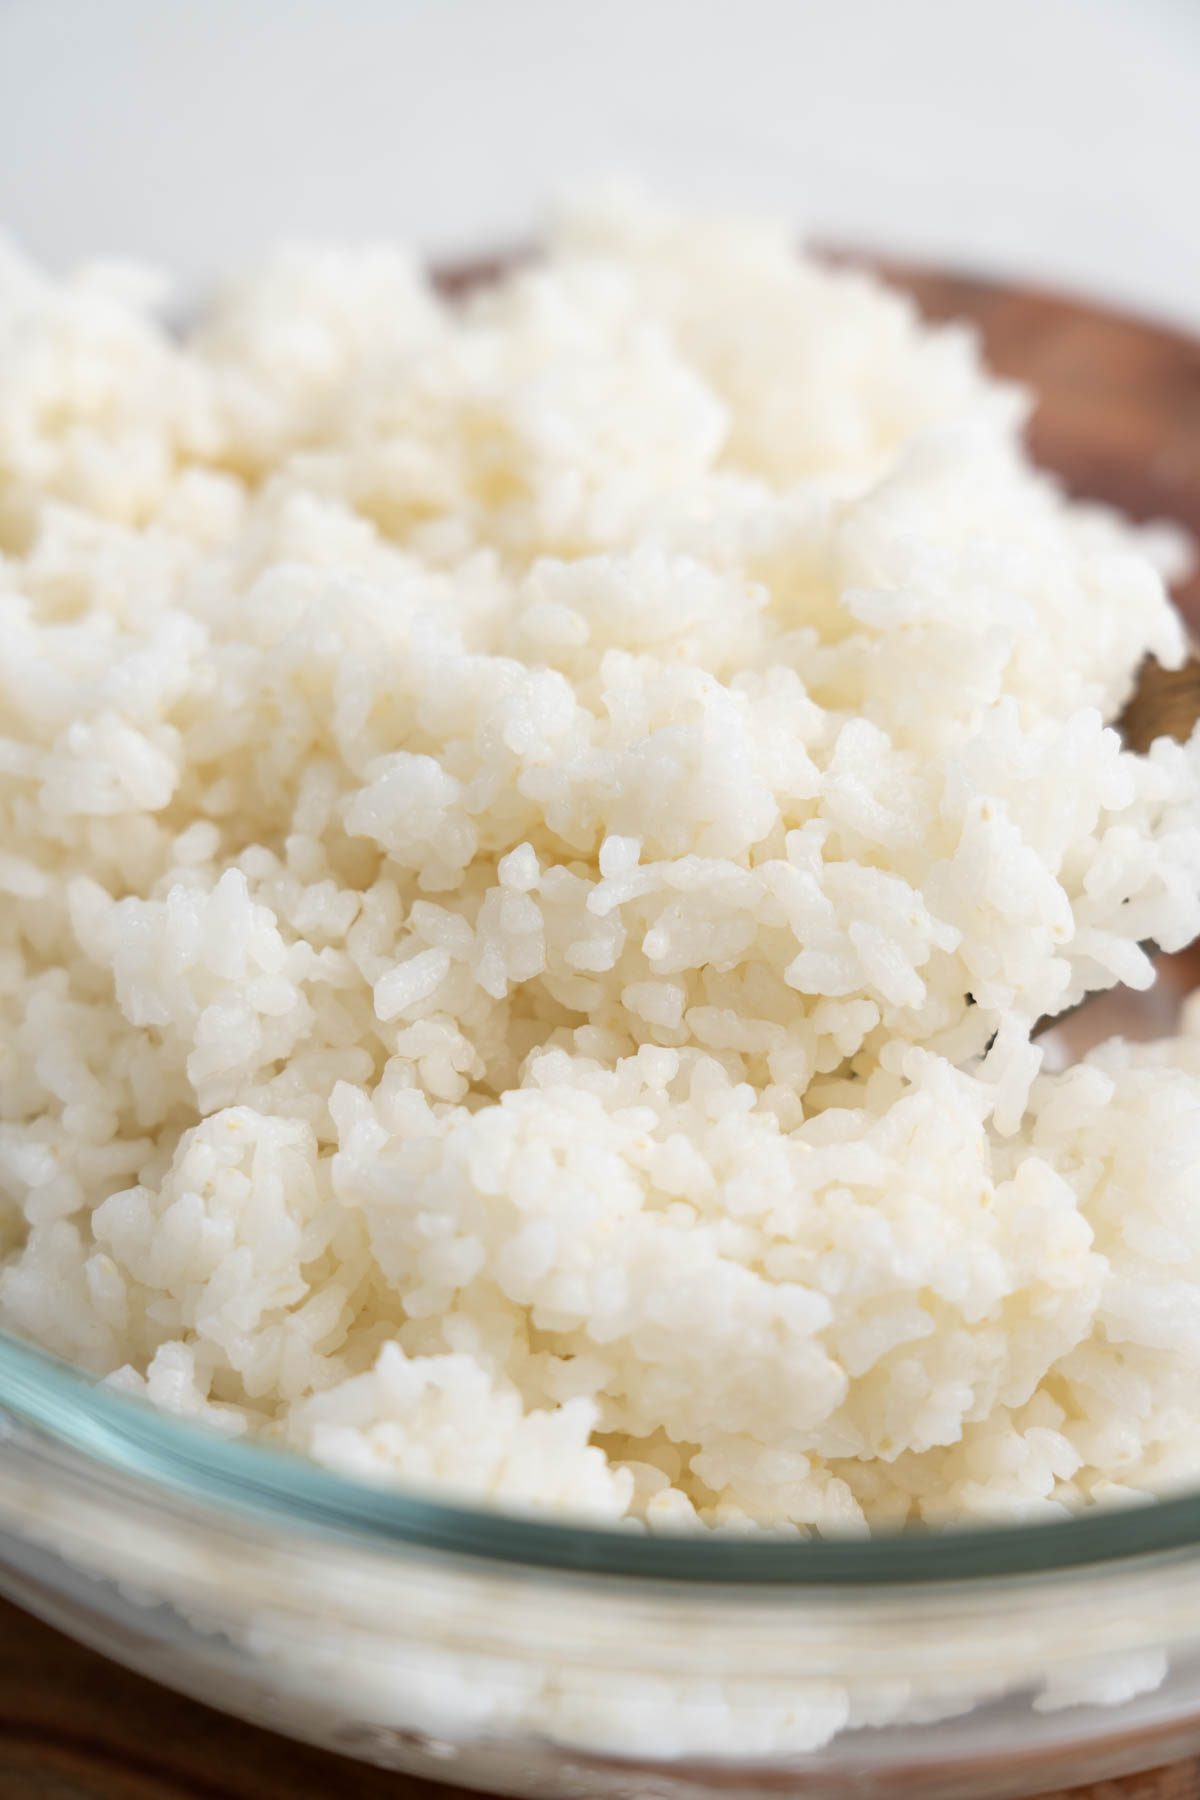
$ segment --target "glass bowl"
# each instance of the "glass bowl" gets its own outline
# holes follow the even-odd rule
[[[235,1443],[111,1393],[30,1348],[0,1340],[0,1586],[9,1597],[118,1661],[219,1708],[341,1753],[441,1780],[549,1800],[694,1800],[715,1794],[1003,1799],[1159,1764],[1200,1746],[1200,1497],[1180,1498],[1038,1526],[822,1543],[675,1537],[565,1526],[366,1488],[275,1451]]]
[[[353,1483],[279,1451],[236,1443],[117,1395],[32,1349],[0,1336],[0,1591],[127,1666],[227,1711],[365,1761],[494,1791],[552,1800],[695,1800],[708,1795],[1006,1800],[1162,1764],[1200,1748],[1200,1494],[1030,1526],[818,1542],[597,1530],[478,1510]],[[1068,301],[908,270],[898,272],[930,313],[975,316],[999,368],[1034,378],[1042,397],[1033,446],[1070,484],[1145,517],[1163,513],[1200,527],[1200,348],[1178,335]],[[1181,995],[1196,985],[1200,956],[1163,959],[1161,981],[1148,995],[1111,994],[1090,1003],[1054,1032],[1054,1054],[1066,1060],[1115,1030],[1146,1037],[1169,1030]],[[1180,599],[1200,605],[1196,582]]]

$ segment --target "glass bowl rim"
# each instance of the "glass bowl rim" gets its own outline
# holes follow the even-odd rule
[[[0,1444],[4,1411],[59,1448],[139,1487],[296,1533],[333,1536],[373,1552],[418,1553],[545,1573],[616,1577],[635,1582],[831,1589],[959,1584],[1057,1573],[1200,1549],[1200,1492],[1083,1512],[1067,1519],[800,1541],[768,1535],[651,1534],[620,1525],[593,1525],[447,1501],[414,1490],[374,1485],[335,1473],[285,1449],[234,1438],[111,1389],[79,1370],[0,1330]]]

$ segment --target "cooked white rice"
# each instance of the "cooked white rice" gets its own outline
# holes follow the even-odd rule
[[[1129,755],[1110,726],[1147,651],[1177,665],[1184,645],[1148,540],[1113,517],[1067,503],[1022,452],[1023,396],[984,374],[968,331],[923,328],[906,301],[866,278],[797,260],[784,229],[665,218],[644,204],[592,202],[559,223],[545,260],[456,306],[438,301],[415,262],[391,249],[283,251],[176,342],[145,278],[106,265],[53,284],[10,254],[0,288],[0,1322],[133,1393],[370,1478],[609,1520],[856,1529],[917,1518],[1035,1517],[1200,1475],[1200,1033],[1144,1049],[1115,1043],[1063,1075],[1042,1074],[1032,1024],[1102,986],[1151,982],[1145,943],[1178,949],[1200,930],[1200,740]]]

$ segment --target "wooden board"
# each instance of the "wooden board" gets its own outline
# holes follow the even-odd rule
[[[222,1717],[116,1667],[15,1610],[0,1603],[0,1800],[385,1800],[464,1800],[463,1791],[378,1772]],[[983,331],[994,366],[1037,386],[1042,399],[1031,430],[1035,452],[1077,492],[1115,503],[1140,518],[1172,517],[1188,526],[1200,541],[1200,344],[1178,333],[1055,296],[894,267],[888,271],[910,289],[931,318],[972,318]],[[1200,1800],[1199,1760],[1074,1792],[1074,1800]],[[1200,631],[1200,570],[1178,596]]]

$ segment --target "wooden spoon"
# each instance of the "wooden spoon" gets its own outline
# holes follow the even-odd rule
[[[1154,659],[1148,659],[1141,669],[1135,689],[1115,724],[1128,748],[1143,753],[1157,737],[1166,736],[1182,743],[1189,738],[1200,716],[1200,655],[1194,649],[1186,664],[1179,671],[1165,671]]]
[[[1196,946],[1174,957],[1162,957],[1153,943],[1142,946],[1156,960],[1158,971],[1154,998],[1119,987],[1089,996],[1060,1014],[1043,1016],[1032,1029],[1035,1039],[1050,1031],[1060,1034],[1063,1047],[1073,1061],[1110,1036],[1121,1035],[1143,1038],[1169,1034],[1176,1026],[1180,1004],[1200,978],[1200,962]],[[1157,738],[1164,736],[1186,742],[1200,717],[1200,657],[1194,650],[1182,669],[1168,672],[1151,657],[1143,664],[1133,694],[1114,723],[1128,749],[1144,753]]]

